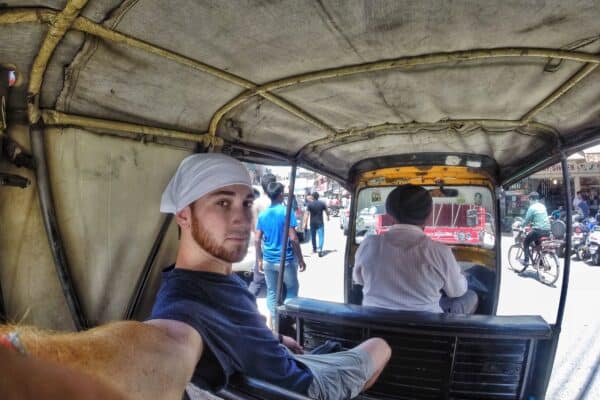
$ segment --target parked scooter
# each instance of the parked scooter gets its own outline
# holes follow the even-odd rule
[[[572,230],[571,244],[572,254],[574,254],[576,260],[584,260],[588,257],[587,250],[587,240],[589,233],[589,229],[588,224],[581,220],[580,215],[575,215],[573,219]]]
[[[583,251],[585,256],[584,260],[590,258],[591,264],[596,266],[600,265],[600,226],[596,226],[593,231],[589,234],[586,245]]]
[[[556,250],[556,255],[562,258],[565,254],[566,240],[565,242],[566,230],[566,224],[561,220],[550,217],[550,229],[555,241],[559,242],[559,246]]]
[[[575,214],[573,217],[571,243],[571,254],[575,255],[575,260],[584,260],[589,257],[586,246],[587,238],[589,234],[593,230],[597,223],[595,218],[591,218],[583,220],[580,214]],[[565,249],[564,232],[560,239],[564,241],[557,251],[557,255],[560,257],[564,257],[565,253]],[[566,225],[560,220],[556,220],[551,223],[553,234],[556,227],[555,225],[560,223],[563,227],[559,230],[566,231]],[[555,232],[555,236],[558,237],[558,236]]]

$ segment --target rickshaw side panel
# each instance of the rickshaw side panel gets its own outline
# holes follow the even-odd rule
[[[81,129],[47,129],[43,135],[47,146],[48,172],[53,183],[52,191],[60,233],[67,253],[67,259],[74,288],[82,306],[84,317],[92,326],[123,318],[126,308],[163,218],[158,211],[161,192],[180,159],[188,152],[111,137],[94,135]],[[3,226],[14,228],[4,231],[0,249],[1,261],[0,276],[9,322],[31,324],[41,327],[59,330],[73,330],[74,328],[56,272],[45,231],[40,208],[34,173],[24,168],[11,167],[2,170],[25,176],[33,182],[27,189],[5,187],[0,209]],[[176,225],[172,224],[156,258],[151,276],[140,306],[134,317],[143,319],[148,315],[160,276],[161,268],[173,262],[177,241]],[[24,125],[13,125],[9,132],[12,138],[29,152],[29,129]]]

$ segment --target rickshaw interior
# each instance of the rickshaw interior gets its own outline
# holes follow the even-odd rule
[[[496,2],[381,1],[250,2],[127,0],[6,1],[0,5],[1,188],[0,217],[0,314],[5,320],[61,330],[79,330],[118,319],[143,319],[149,314],[159,282],[161,267],[171,264],[177,247],[177,226],[157,212],[160,194],[181,159],[192,152],[219,151],[250,163],[301,166],[334,178],[353,194],[344,272],[345,304],[299,299],[280,306],[279,315],[295,323],[295,335],[308,350],[332,338],[348,346],[369,336],[384,336],[392,345],[395,355],[380,381],[364,398],[407,399],[544,399],[559,336],[569,274],[570,222],[567,227],[563,280],[556,321],[550,324],[538,315],[496,316],[500,275],[500,221],[497,193],[523,177],[559,161],[567,183],[566,156],[600,139],[599,87],[600,9],[596,1]],[[476,316],[450,316],[361,308],[360,290],[351,283],[353,256],[363,235],[381,233],[389,223],[381,206],[391,187],[408,181],[433,190],[436,205],[426,232],[449,244],[465,269],[478,269],[482,302]],[[227,398],[300,398],[281,389],[246,378],[220,394]]]

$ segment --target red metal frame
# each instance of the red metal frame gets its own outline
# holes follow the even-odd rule
[[[477,209],[477,218],[478,224],[474,226],[431,226],[433,225],[425,226],[424,231],[428,236],[437,241],[449,244],[466,244],[479,245],[483,244],[483,234],[485,230],[486,218],[486,211],[484,207],[473,205],[464,205],[460,205],[458,210],[460,211],[460,207],[467,207],[468,210]],[[375,231],[378,235],[386,232],[391,224],[388,220],[389,216],[382,214],[375,215],[376,220],[375,227]],[[432,222],[438,220],[434,214],[431,219]]]

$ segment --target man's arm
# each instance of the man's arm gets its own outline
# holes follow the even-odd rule
[[[180,399],[201,355],[203,347],[200,335],[188,325],[176,321],[156,320],[145,323],[130,321],[117,322],[94,328],[84,332],[70,333],[52,333],[35,328],[15,325],[0,325],[0,334],[19,332],[20,340],[28,355],[43,362],[58,363],[79,372],[90,375],[100,383],[127,395],[130,399]]]
[[[445,278],[445,283],[442,289],[447,296],[451,298],[460,297],[466,293],[468,289],[468,283],[466,278],[463,274],[460,266],[456,260],[450,248],[446,247],[442,256],[443,258],[446,271]]]
[[[302,227],[303,229],[307,229],[308,225],[309,217],[310,213],[308,210],[308,208],[307,207],[304,211],[303,216]]]
[[[355,263],[353,270],[353,272],[352,279],[355,284],[362,285],[364,286],[364,281],[362,273],[362,265],[360,264]]]
[[[263,231],[257,229],[255,232],[255,245],[256,263],[259,271],[263,272],[263,258],[262,245]]]
[[[299,265],[299,271],[302,272],[306,269],[306,265],[303,258],[299,241],[295,228],[290,227],[288,232],[289,236],[290,243],[294,254],[295,255]]]
[[[368,257],[368,253],[369,243],[373,240],[375,240],[376,236],[367,236],[360,244],[355,254],[354,261],[353,276],[352,278],[354,283],[364,286],[364,280],[363,269],[364,259]]]
[[[123,400],[130,399],[124,394],[119,392],[114,388],[100,382],[90,375],[66,366],[32,357],[24,357],[16,352],[0,346],[0,391],[3,400],[24,400],[57,399],[100,400]]]

